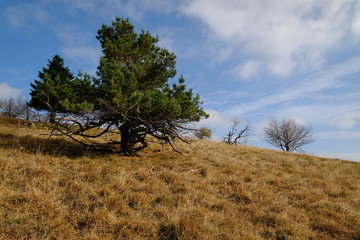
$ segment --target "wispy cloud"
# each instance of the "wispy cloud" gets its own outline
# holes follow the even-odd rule
[[[22,92],[18,89],[10,87],[7,83],[0,83],[0,99],[5,99],[11,97],[16,97],[20,95],[21,93]]]
[[[221,132],[227,130],[229,124],[230,116],[225,115],[213,109],[206,109],[205,111],[209,114],[209,118],[207,119],[203,119],[197,124],[200,126],[213,127],[217,129],[217,131]]]
[[[39,0],[32,3],[22,3],[5,9],[3,13],[10,25],[16,28],[23,28],[32,30],[36,28],[36,24],[41,24],[46,25],[49,30],[49,34],[57,36],[64,44],[60,48],[61,53],[70,60],[76,63],[81,63],[80,65],[91,64],[95,69],[100,55],[100,49],[98,45],[94,46],[90,43],[95,37],[95,33],[90,33],[81,29],[80,29],[70,22],[64,21],[60,23],[60,21],[52,21],[58,16],[56,12],[54,12],[54,6],[50,4],[50,1],[45,1]],[[95,6],[91,1],[87,3],[84,2],[72,1],[72,5],[65,5],[65,9],[69,9],[69,11],[82,7],[83,10],[95,10]],[[61,4],[66,4],[65,0],[64,2],[58,2]]]
[[[353,127],[360,119],[360,111],[354,111],[356,112],[347,112],[344,114],[339,114],[330,119],[329,122],[330,125],[339,127],[343,129],[348,129]],[[360,109],[360,105],[358,108]],[[360,135],[359,136],[360,138]]]
[[[212,140],[220,142],[221,141],[223,141],[224,136],[225,138],[225,134],[230,128],[230,122],[231,116],[227,116],[220,112],[216,110],[212,109],[205,109],[205,111],[209,114],[209,118],[207,119],[202,119],[199,123],[195,124],[195,127],[199,128],[204,127],[208,128],[212,130],[212,137],[211,135]]]
[[[58,10],[61,9],[62,13],[70,19],[76,14],[87,13],[87,19],[83,19],[84,22],[91,22],[93,18],[98,18],[100,27],[101,23],[110,24],[104,21],[112,21],[116,15],[124,17],[130,17],[131,20],[142,21],[144,14],[148,11],[159,11],[168,12],[176,9],[174,3],[164,0],[141,0],[137,1],[123,0],[81,0],[77,1],[67,0],[56,0],[52,1],[42,0],[36,0],[31,3],[21,3],[4,9],[2,13],[13,28],[36,29],[36,24],[42,24],[47,26],[51,33],[57,36],[64,43],[59,49],[64,56],[78,65],[84,65],[89,64],[90,68],[96,67],[98,63],[101,52],[98,42],[94,43],[96,32],[90,32],[81,28],[75,23],[70,20],[63,19],[63,21],[56,19],[59,15]],[[172,44],[172,39],[168,37],[162,39],[161,45],[168,47]]]
[[[336,0],[332,1],[322,0],[289,1],[285,0],[274,1],[248,0],[233,1],[229,0],[222,1],[211,0],[192,0],[181,8],[185,14],[199,19],[206,25],[214,39],[225,42],[230,50],[225,50],[229,55],[233,56],[240,53],[249,55],[253,59],[258,59],[265,64],[265,68],[279,76],[284,77],[296,71],[317,69],[323,65],[327,53],[341,46],[342,41],[347,38],[357,41],[360,30],[360,2],[349,0]],[[220,49],[223,53],[225,49]]]
[[[315,73],[305,79],[301,79],[298,83],[293,86],[284,89],[276,93],[265,96],[259,99],[236,106],[231,108],[227,111],[225,113],[229,115],[244,115],[247,113],[254,111],[260,111],[265,107],[278,105],[283,103],[316,96],[316,95],[325,91],[333,89],[337,87],[341,86],[343,78],[347,77],[349,75],[359,72],[360,58],[352,58],[352,59],[336,65],[331,68],[321,71]],[[297,107],[293,103],[293,107]]]
[[[61,26],[60,30],[57,30],[56,34],[58,38],[62,40],[64,44],[61,50],[65,57],[69,59],[82,65],[86,65],[95,69],[98,64],[99,58],[101,55],[101,50],[99,44],[94,42],[95,37],[95,33],[93,33],[79,29],[71,25]]]
[[[257,75],[258,75],[260,70],[261,64],[259,61],[253,60],[251,59],[242,64],[240,64],[234,68],[227,72],[227,73],[232,75],[239,79],[244,80],[245,78],[245,80],[253,78]]]
[[[35,19],[35,22],[40,23],[47,22],[51,17],[49,13],[45,10],[41,4],[20,3],[18,5],[4,9],[3,14],[6,18],[12,27],[18,28],[19,27],[26,27],[32,29],[36,28],[31,25]]]

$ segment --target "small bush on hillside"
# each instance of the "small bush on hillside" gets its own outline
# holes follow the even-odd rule
[[[204,127],[201,128],[194,132],[194,134],[196,138],[201,139],[211,139],[212,135],[212,130],[208,128]]]

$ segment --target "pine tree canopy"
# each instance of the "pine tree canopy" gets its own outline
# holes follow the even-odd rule
[[[60,56],[56,55],[48,62],[47,68],[43,68],[38,74],[39,80],[34,80],[36,81],[30,85],[32,89],[30,93],[31,97],[31,101],[29,102],[29,106],[34,108],[38,110],[44,110],[50,112],[50,118],[53,123],[56,113],[65,111],[64,106],[60,103],[64,100],[68,99],[69,102],[74,98],[72,84],[74,77],[73,75],[67,67],[64,67],[64,60]]]

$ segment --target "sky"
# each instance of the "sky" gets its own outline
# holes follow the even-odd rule
[[[197,125],[213,129],[213,140],[220,141],[229,131],[231,117],[241,118],[243,124],[250,123],[253,136],[247,144],[265,148],[276,149],[264,140],[263,130],[269,119],[295,119],[300,125],[311,126],[315,142],[302,148],[308,154],[356,161],[360,160],[360,0],[216,0],[0,0],[0,99],[20,94],[25,98],[29,98],[30,85],[37,77],[38,72],[48,64],[48,60],[57,54],[63,58],[66,65],[75,75],[79,70],[95,75],[101,53],[100,44],[96,38],[97,30],[104,24],[109,26],[116,16],[129,19],[137,31],[146,30],[159,37],[159,46],[166,48],[177,55],[177,79],[181,74],[185,77],[186,85],[200,95],[204,108],[211,116]]]

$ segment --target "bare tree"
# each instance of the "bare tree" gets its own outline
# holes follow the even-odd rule
[[[21,98],[23,97],[19,96],[17,97],[11,97],[7,99],[3,100],[2,98],[0,101],[0,108],[1,116],[5,117],[14,118],[15,118],[26,113],[26,106],[27,108],[26,102]]]
[[[251,135],[250,132],[251,128],[249,123],[248,123],[241,129],[240,130],[238,129],[241,124],[241,119],[240,119],[236,117],[232,117],[230,121],[231,123],[231,129],[226,136],[223,141],[227,144],[232,145],[246,145]]]
[[[264,130],[265,136],[265,140],[270,144],[284,151],[295,151],[302,152],[301,147],[314,141],[311,128],[306,126],[299,125],[295,120],[291,119],[283,119],[282,121],[278,121],[275,119],[270,119],[268,125]]]

